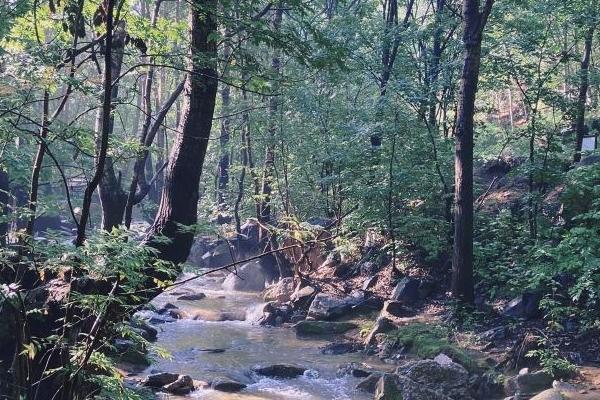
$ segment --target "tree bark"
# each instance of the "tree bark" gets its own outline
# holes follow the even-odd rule
[[[188,66],[188,79],[186,80],[182,122],[179,132],[175,138],[166,173],[164,186],[161,197],[161,202],[154,222],[146,238],[146,243],[157,249],[161,259],[175,263],[183,263],[187,258],[193,241],[194,233],[188,228],[197,222],[197,208],[199,183],[211,129],[217,90],[217,78],[216,65],[217,51],[215,39],[217,41],[216,0],[194,0],[191,4],[189,13],[190,43]]]
[[[494,0],[486,0],[483,11],[479,11],[479,0],[463,0],[463,31],[464,58],[461,81],[455,144],[455,185],[454,240],[452,282],[452,296],[469,303],[474,302],[473,261],[473,144],[475,104],[479,73],[483,30],[492,7]]]
[[[218,165],[217,178],[217,205],[219,212],[224,211],[227,207],[227,193],[229,181],[229,169],[230,161],[229,152],[230,130],[230,118],[226,116],[221,117],[220,136],[219,140],[221,153]],[[224,84],[221,90],[221,106],[222,114],[227,114],[229,109],[230,101],[230,85]],[[223,58],[226,64],[225,69],[227,69],[227,65],[231,52],[230,44],[226,42],[223,48]],[[229,37],[229,33],[226,29],[225,37]]]
[[[118,226],[122,223],[124,214],[127,196],[122,188],[121,181],[121,173],[116,173],[112,156],[107,156],[102,177],[99,183],[99,194],[102,212],[102,229],[108,231]],[[111,60],[110,66],[111,72],[111,102],[115,102],[118,97],[119,86],[116,82],[121,72],[126,39],[125,22],[121,20],[115,28],[112,45]],[[102,109],[97,115],[96,131],[98,135],[97,149],[101,148],[101,134],[104,122]],[[113,134],[114,122],[114,117],[111,112],[107,133],[109,137]]]
[[[584,42],[584,53],[580,67],[580,84],[577,102],[577,110],[575,126],[576,136],[575,152],[573,159],[574,162],[579,162],[581,158],[583,139],[586,132],[585,127],[585,121],[586,103],[589,84],[589,68],[592,51],[593,38],[595,29],[595,25],[591,25],[586,32]]]

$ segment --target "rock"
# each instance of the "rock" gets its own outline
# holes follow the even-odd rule
[[[164,386],[174,382],[179,378],[179,374],[164,372],[162,373],[158,373],[147,376],[142,382],[143,386],[154,388],[160,388]]]
[[[228,275],[222,285],[223,289],[227,290],[238,291],[256,292],[264,290],[267,283],[271,282],[275,278],[271,273],[266,270],[259,260],[255,260],[238,267],[236,273],[233,272]]]
[[[357,384],[356,388],[359,390],[369,393],[374,393],[378,382],[381,377],[381,374],[377,373],[373,373],[368,377]]]
[[[136,318],[131,321],[131,326],[146,340],[151,342],[156,340],[158,333],[157,329],[152,326],[144,320]]]
[[[425,299],[431,295],[434,291],[436,287],[436,283],[432,280],[430,279],[426,279],[428,280],[421,280],[419,284],[418,291],[420,300],[421,299]]]
[[[169,384],[163,386],[162,389],[167,392],[178,395],[185,395],[189,393],[194,390],[194,385],[193,381],[191,377],[187,375],[179,375],[175,381]]]
[[[210,387],[214,390],[231,393],[238,392],[242,390],[248,386],[236,381],[225,378],[217,378],[210,383]]]
[[[235,250],[226,242],[222,242],[214,248],[210,254],[210,257],[206,258],[203,257],[203,261],[204,261],[208,264],[207,267],[214,268],[220,268],[227,265],[234,263]]]
[[[530,400],[564,400],[565,398],[561,393],[561,392],[555,389],[548,389],[530,398]]]
[[[539,317],[541,313],[539,306],[539,304],[543,296],[540,292],[526,292],[522,295],[517,297],[508,303],[503,312],[507,316],[517,318],[533,319]]]
[[[317,320],[330,320],[338,317],[350,311],[352,307],[358,304],[364,300],[364,293],[355,293],[346,297],[339,297],[323,293],[319,293],[315,297],[312,302],[308,311],[307,318]]]
[[[540,392],[551,387],[553,382],[553,378],[549,374],[544,371],[538,371],[531,373],[528,368],[523,368],[517,376],[513,377],[506,381],[505,388],[508,395],[514,394],[519,398],[525,399],[531,397]]]
[[[169,310],[175,310],[179,308],[175,305],[171,303],[165,303],[161,308],[157,310],[157,313],[162,315],[168,313]]]
[[[450,400],[451,398],[447,396],[440,391],[435,390],[420,384],[407,377],[390,374],[384,374],[379,380],[375,389],[374,400]]]
[[[374,371],[368,371],[361,367],[356,363],[352,362],[345,365],[339,366],[336,375],[339,378],[346,376],[352,376],[358,378],[364,378],[370,376]]]
[[[282,304],[275,302],[270,302],[265,304],[262,310],[262,315],[257,320],[259,325],[271,325],[275,326],[283,324],[282,323],[290,321],[293,311],[291,304]]]
[[[393,300],[385,301],[381,313],[383,315],[387,315],[400,318],[407,317],[412,314],[410,310],[406,308],[406,307],[402,302]]]
[[[363,347],[358,344],[353,342],[342,342],[340,343],[332,343],[328,344],[321,348],[321,353],[328,355],[337,355],[349,353],[356,352],[360,351]]]
[[[378,280],[378,275],[373,275],[373,276],[366,278],[363,283],[361,288],[365,291],[372,287],[376,285]]]
[[[312,335],[335,334],[340,334],[359,327],[355,324],[350,322],[341,322],[319,321],[305,320],[297,323],[294,326],[298,335]]]
[[[197,293],[193,294],[189,294],[183,295],[177,298],[178,300],[189,301],[195,301],[204,299],[207,296],[203,293]]]
[[[492,328],[479,334],[478,336],[480,340],[486,341],[501,340],[506,338],[507,332],[507,328],[504,326],[500,326],[498,327]]]
[[[303,282],[300,282],[291,296],[291,301],[294,305],[294,308],[304,308],[310,305],[313,298],[317,292],[315,288],[311,286],[301,286]]]
[[[389,332],[397,328],[392,321],[385,317],[380,316],[377,319],[372,329],[368,335],[365,340],[365,344],[368,346],[374,345],[376,341],[376,335]]]
[[[217,314],[216,320],[219,321],[245,321],[246,319],[246,315],[245,311],[241,310],[243,311],[233,311],[221,312]]]
[[[405,277],[397,284],[393,291],[391,295],[391,299],[403,302],[409,304],[413,303],[419,300],[419,291],[420,281],[416,279]]]
[[[286,302],[290,301],[295,288],[294,283],[294,278],[290,277],[287,277],[280,280],[276,283],[266,288],[263,293],[263,299],[266,301],[271,301]]]
[[[114,345],[118,353],[118,357],[121,362],[129,363],[136,365],[143,365],[145,366],[150,365],[150,362],[146,356],[148,351],[140,344],[134,342],[130,340],[120,339],[114,339]]]
[[[292,365],[282,364],[275,364],[265,367],[258,368],[252,369],[256,374],[273,378],[280,378],[287,379],[294,378],[298,376],[303,375],[307,368],[297,367]]]
[[[433,390],[439,390],[449,397],[462,400],[471,398],[468,393],[469,379],[469,374],[467,370],[459,364],[455,363],[446,356],[439,356],[434,360],[421,360],[409,362],[396,370],[396,374],[404,376],[417,383]]]

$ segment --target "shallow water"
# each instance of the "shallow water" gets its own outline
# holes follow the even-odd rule
[[[145,373],[164,371],[190,375],[194,380],[209,381],[217,377],[226,377],[249,385],[244,391],[235,394],[206,390],[197,390],[187,397],[198,399],[307,399],[369,399],[370,395],[354,390],[360,379],[351,377],[337,378],[335,374],[339,365],[351,362],[373,362],[360,353],[337,355],[322,355],[320,349],[332,338],[299,338],[290,327],[262,327],[251,323],[262,303],[262,299],[256,294],[223,291],[220,287],[221,278],[201,278],[158,296],[153,302],[157,308],[169,302],[188,312],[200,315],[201,320],[184,320],[156,325],[159,330],[157,345],[171,353],[172,359],[158,359]],[[253,367],[270,365],[279,363],[290,364],[310,369],[305,375],[294,379],[278,380],[257,376],[250,372]],[[216,321],[220,312],[235,312],[246,311],[247,321]],[[184,293],[205,293],[207,297],[197,301],[183,301],[175,300]],[[221,349],[225,352],[211,353],[209,349]],[[179,397],[173,396],[165,397],[174,399]]]

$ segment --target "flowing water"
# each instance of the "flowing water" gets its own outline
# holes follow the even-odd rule
[[[376,362],[359,353],[339,355],[322,355],[320,348],[330,342],[329,338],[298,338],[291,327],[264,327],[253,324],[263,303],[257,294],[224,291],[219,287],[223,277],[205,277],[185,284],[173,290],[163,293],[152,302],[158,308],[169,302],[178,306],[181,310],[198,316],[196,320],[184,319],[158,325],[159,332],[156,344],[170,353],[171,359],[159,359],[146,370],[145,374],[156,372],[170,372],[189,375],[196,380],[209,381],[218,377],[225,377],[249,385],[243,392],[233,394],[204,389],[193,392],[186,398],[209,399],[366,399],[372,397],[354,389],[360,379],[346,376],[342,378],[336,377],[338,365],[353,362]],[[257,376],[250,371],[254,367],[273,364],[290,364],[310,369],[303,376],[292,379],[274,379]],[[206,293],[206,298],[195,301],[176,300],[184,293]],[[218,321],[225,312],[229,317],[246,313],[246,321]]]

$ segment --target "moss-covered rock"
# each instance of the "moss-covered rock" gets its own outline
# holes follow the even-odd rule
[[[294,325],[294,327],[296,330],[297,334],[304,335],[316,335],[335,334],[339,334],[344,333],[352,329],[358,328],[357,324],[350,322],[341,322],[319,321],[303,320]]]

